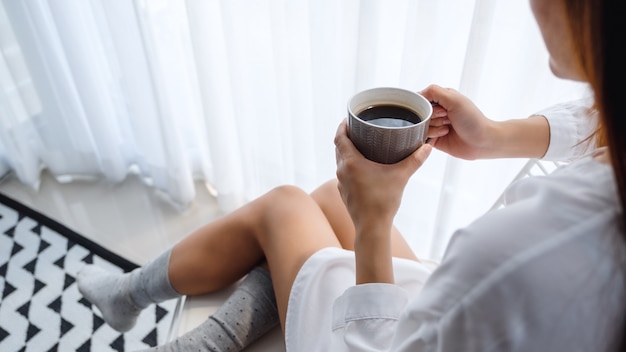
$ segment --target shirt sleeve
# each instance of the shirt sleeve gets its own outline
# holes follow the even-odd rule
[[[385,351],[389,350],[393,336],[397,328],[398,319],[406,307],[408,300],[407,292],[399,286],[390,284],[364,284],[354,286],[346,290],[344,294],[335,301],[333,308],[332,338],[330,351]]]
[[[594,139],[587,140],[594,132],[597,121],[597,114],[591,109],[593,102],[590,98],[584,98],[579,100],[558,104],[540,111],[535,114],[546,117],[550,127],[550,143],[547,151],[542,159],[552,161],[570,161],[592,150],[594,145]]]

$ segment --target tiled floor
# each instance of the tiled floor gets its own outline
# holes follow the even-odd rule
[[[10,175],[0,183],[1,192],[60,222],[108,249],[138,264],[143,264],[169,247],[189,232],[220,215],[216,203],[202,183],[198,183],[196,188],[197,198],[188,208],[183,210],[170,203],[155,190],[143,184],[137,176],[129,176],[123,183],[116,184],[101,180],[78,181],[70,183],[60,183],[48,173],[44,171],[38,192],[20,182]]]
[[[0,192],[46,215],[108,249],[140,265],[147,262],[174,244],[188,233],[221,215],[214,198],[202,182],[196,183],[196,197],[193,203],[185,209],[181,209],[169,202],[155,190],[147,186],[136,176],[129,176],[123,183],[116,184],[101,180],[90,180],[61,183],[44,170],[38,191],[21,183],[14,177],[10,175],[0,181]],[[178,328],[181,334],[200,324],[227,297],[229,289],[215,294],[187,300]],[[282,344],[282,335],[279,329],[275,330],[253,345],[248,351],[284,351]]]

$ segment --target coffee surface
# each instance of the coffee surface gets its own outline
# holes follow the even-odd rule
[[[419,115],[413,111],[404,107],[393,105],[375,105],[367,108],[356,115],[363,120],[376,125],[388,127],[404,127],[419,123],[421,119]]]

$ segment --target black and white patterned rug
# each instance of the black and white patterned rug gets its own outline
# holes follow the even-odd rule
[[[104,324],[99,311],[80,295],[75,280],[76,273],[86,263],[93,263],[112,271],[126,272],[134,269],[136,265],[110,252],[51,219],[5,196],[0,194],[0,351],[4,352],[127,351],[134,351],[164,343],[167,339],[178,308],[179,300],[171,300],[158,305],[151,306],[142,312],[135,327],[131,331],[121,334]]]

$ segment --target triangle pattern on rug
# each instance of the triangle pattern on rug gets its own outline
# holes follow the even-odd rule
[[[8,335],[9,337],[9,332],[5,330],[0,327],[0,342],[2,342]]]
[[[0,234],[0,298],[0,351],[30,351],[33,345],[40,351],[105,351],[129,351],[145,349],[165,342],[172,326],[177,300],[172,300],[148,307],[140,314],[136,327],[125,333],[119,333],[105,323],[99,310],[79,293],[76,283],[76,273],[86,264],[98,265],[110,271],[127,272],[138,266],[110,252],[51,219],[5,196],[0,193],[0,224],[4,230]]]

